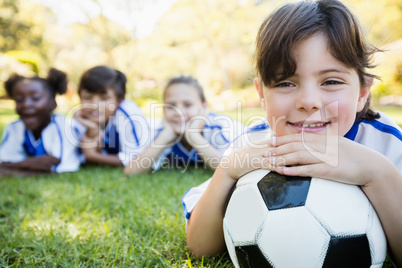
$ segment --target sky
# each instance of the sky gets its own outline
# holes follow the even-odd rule
[[[102,12],[104,16],[130,30],[136,29],[136,37],[140,38],[151,34],[160,16],[167,12],[177,0],[99,0],[95,1],[91,0],[32,0],[52,9],[57,16],[58,22],[62,25],[68,25],[72,23],[79,23],[86,24],[88,21],[88,17],[95,17]]]

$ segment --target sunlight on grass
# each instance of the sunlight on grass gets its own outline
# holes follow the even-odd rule
[[[124,176],[121,169],[115,169],[96,167],[85,167],[75,173],[56,174],[35,178],[23,178],[13,177],[0,179],[0,267],[12,265],[17,263],[21,266],[49,266],[76,267],[79,262],[85,266],[100,267],[111,266],[128,267],[187,267],[186,262],[188,252],[185,241],[185,224],[182,212],[181,197],[190,187],[200,184],[213,174],[207,170],[188,170],[184,175],[175,170],[169,170],[133,177]],[[227,254],[203,261],[203,267],[231,267]],[[190,260],[194,267],[200,267],[201,260],[195,258]]]

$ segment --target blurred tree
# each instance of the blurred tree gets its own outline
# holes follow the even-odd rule
[[[9,51],[14,51],[9,55],[21,61],[29,63],[35,72],[39,72],[47,56],[46,52],[47,46],[43,39],[43,34],[48,23],[46,20],[51,18],[50,11],[38,4],[30,1],[10,0],[0,0],[0,52],[5,53]],[[31,15],[35,13],[35,17]]]
[[[376,82],[372,89],[374,100],[376,103],[382,97],[386,95],[402,95],[401,71],[402,61],[402,0],[384,0],[380,1],[370,0],[348,0],[348,3],[351,7],[353,11],[359,19],[370,41],[376,46],[384,50],[384,52],[377,53],[375,57],[375,63],[378,65],[372,72],[380,76],[382,80]]]
[[[31,28],[34,27],[33,23],[20,16],[19,11],[20,13],[19,0],[0,0],[0,10],[1,14],[0,19],[0,51],[4,53],[10,50],[15,50],[27,47],[26,40],[29,38],[33,45],[40,45],[42,41],[41,35],[31,34]]]
[[[141,53],[137,59],[143,71],[159,80],[166,79],[173,74],[182,73],[194,75],[208,88],[216,94],[223,90],[243,87],[251,82],[252,60],[255,36],[262,19],[271,8],[269,2],[259,5],[251,1],[220,0],[208,1],[179,0],[159,21],[158,26],[152,36],[142,41],[138,48]]]
[[[0,56],[2,61],[0,71],[0,96],[5,96],[5,91],[3,87],[3,83],[12,73],[16,72],[22,75],[44,74],[47,70],[46,59],[47,61],[47,45],[43,38],[43,34],[48,23],[45,21],[51,18],[51,13],[44,7],[30,1],[8,0],[0,0]],[[16,64],[17,60],[22,64]],[[37,16],[32,16],[33,13]]]
[[[380,1],[376,0],[347,0],[347,4],[351,7],[353,11],[359,19],[369,38],[375,45],[379,46],[402,39],[402,0],[384,0]]]

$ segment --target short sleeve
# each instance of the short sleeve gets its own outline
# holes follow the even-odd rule
[[[19,162],[25,160],[27,156],[23,147],[23,143],[25,127],[21,121],[15,121],[5,127],[3,134],[2,139],[0,146],[0,162]]]
[[[137,156],[142,152],[149,146],[151,141],[149,125],[144,115],[140,109],[135,103],[126,101],[125,105],[119,107],[116,113],[115,118],[115,122],[117,126],[119,134],[120,152],[119,150],[118,156],[119,158],[125,166],[128,165],[131,160]]]

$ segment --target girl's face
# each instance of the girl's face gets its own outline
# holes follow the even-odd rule
[[[194,86],[183,83],[178,83],[170,86],[167,90],[165,94],[164,105],[164,116],[168,123],[172,126],[173,130],[177,133],[182,133],[184,130],[185,124],[193,117],[197,115],[205,115],[207,106],[206,102],[202,102],[202,101],[197,90]]]
[[[56,108],[56,104],[55,100],[41,82],[27,79],[25,79],[16,85],[13,91],[13,98],[16,104],[16,111],[23,122],[26,128],[34,132],[35,137],[38,138],[43,129],[50,123],[53,110]]]
[[[300,42],[293,50],[297,66],[295,74],[287,79],[277,82],[272,86],[266,86],[256,77],[255,83],[263,108],[266,112],[268,123],[277,136],[282,136],[302,132],[343,136],[348,132],[354,122],[357,112],[362,110],[369,94],[370,87],[361,89],[359,78],[356,70],[347,66],[332,56],[327,45],[327,38],[320,33]]]
[[[115,92],[113,88],[108,88],[105,93],[93,93],[83,89],[80,91],[81,107],[83,115],[85,118],[102,125],[106,126],[110,118],[115,115],[116,111],[122,100],[118,99]]]

